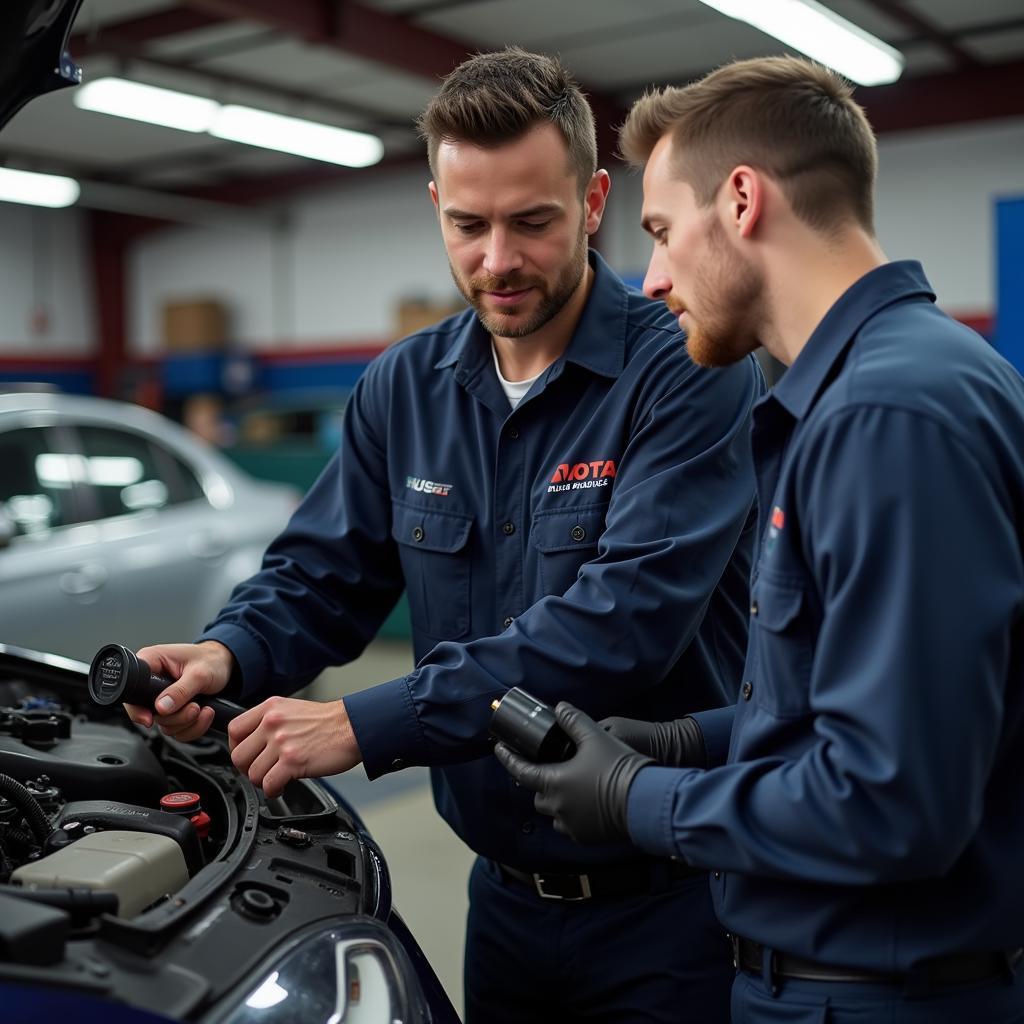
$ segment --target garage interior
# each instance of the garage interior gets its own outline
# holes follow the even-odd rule
[[[166,414],[232,454],[246,470],[300,490],[310,485],[337,438],[334,411],[373,357],[403,335],[459,308],[426,189],[430,174],[413,123],[444,75],[472,53],[512,44],[560,56],[581,82],[597,115],[602,162],[614,179],[608,214],[594,245],[629,283],[641,282],[650,245],[639,225],[640,182],[615,156],[615,130],[633,101],[651,85],[684,84],[729,59],[798,51],[695,0],[288,0],[84,0],[68,49],[83,71],[83,86],[113,79],[157,87],[215,104],[304,119],[378,140],[351,166],[85,108],[72,88],[30,103],[0,135],[0,169],[70,178],[72,202],[49,208],[6,200],[0,185],[0,386],[39,382],[64,392],[128,400]],[[891,259],[923,255],[944,309],[981,333],[1024,371],[1024,13],[1018,0],[828,0],[829,9],[898,50],[906,64],[898,81],[855,90],[879,136],[880,176],[876,215],[880,242]],[[370,784],[360,770],[335,782],[357,807],[389,858],[398,905],[458,1010],[461,1005],[461,945],[470,854],[433,811],[425,770],[412,769]],[[413,664],[401,606],[382,636],[357,663],[325,673],[304,695],[329,699],[406,673]],[[269,404],[247,427],[242,413],[258,397]],[[281,402],[308,399],[302,411],[281,415]]]

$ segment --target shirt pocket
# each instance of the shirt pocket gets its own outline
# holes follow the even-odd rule
[[[435,639],[452,640],[463,637],[470,629],[471,567],[469,544],[473,515],[415,507],[392,499],[392,537],[397,542],[407,591],[413,628]]]
[[[773,579],[762,574],[753,583],[751,593],[751,621],[757,658],[752,695],[754,702],[773,714],[785,717],[802,715],[808,711],[814,645],[812,627],[808,613],[809,604],[805,586],[801,581]]]
[[[543,595],[562,595],[575,583],[582,566],[595,557],[598,541],[604,530],[607,504],[535,514],[531,528],[531,545],[539,554],[538,578]]]

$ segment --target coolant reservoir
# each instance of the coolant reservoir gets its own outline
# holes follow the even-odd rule
[[[18,868],[11,874],[11,882],[30,888],[80,888],[115,893],[119,900],[118,916],[125,918],[134,916],[162,897],[176,892],[188,882],[189,877],[181,847],[168,836],[126,831],[103,831],[88,835],[48,856]]]

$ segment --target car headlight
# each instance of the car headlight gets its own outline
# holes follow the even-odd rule
[[[236,1002],[229,995],[230,1008],[215,1013],[206,1019],[217,1024],[410,1024],[409,1008],[419,1002],[408,986],[418,984],[400,944],[382,924],[372,918],[359,918],[301,940],[259,973],[256,981],[235,989],[240,1001]]]

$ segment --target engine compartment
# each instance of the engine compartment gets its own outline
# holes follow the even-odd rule
[[[379,929],[390,915],[390,887],[384,860],[353,809],[318,779],[292,782],[279,799],[269,800],[231,767],[225,740],[218,737],[184,745],[132,724],[119,708],[97,708],[88,701],[83,666],[64,669],[11,657],[0,653],[0,979],[43,982],[101,995],[180,1019],[203,1019],[224,995],[243,986],[282,950],[325,923],[361,921]]]

